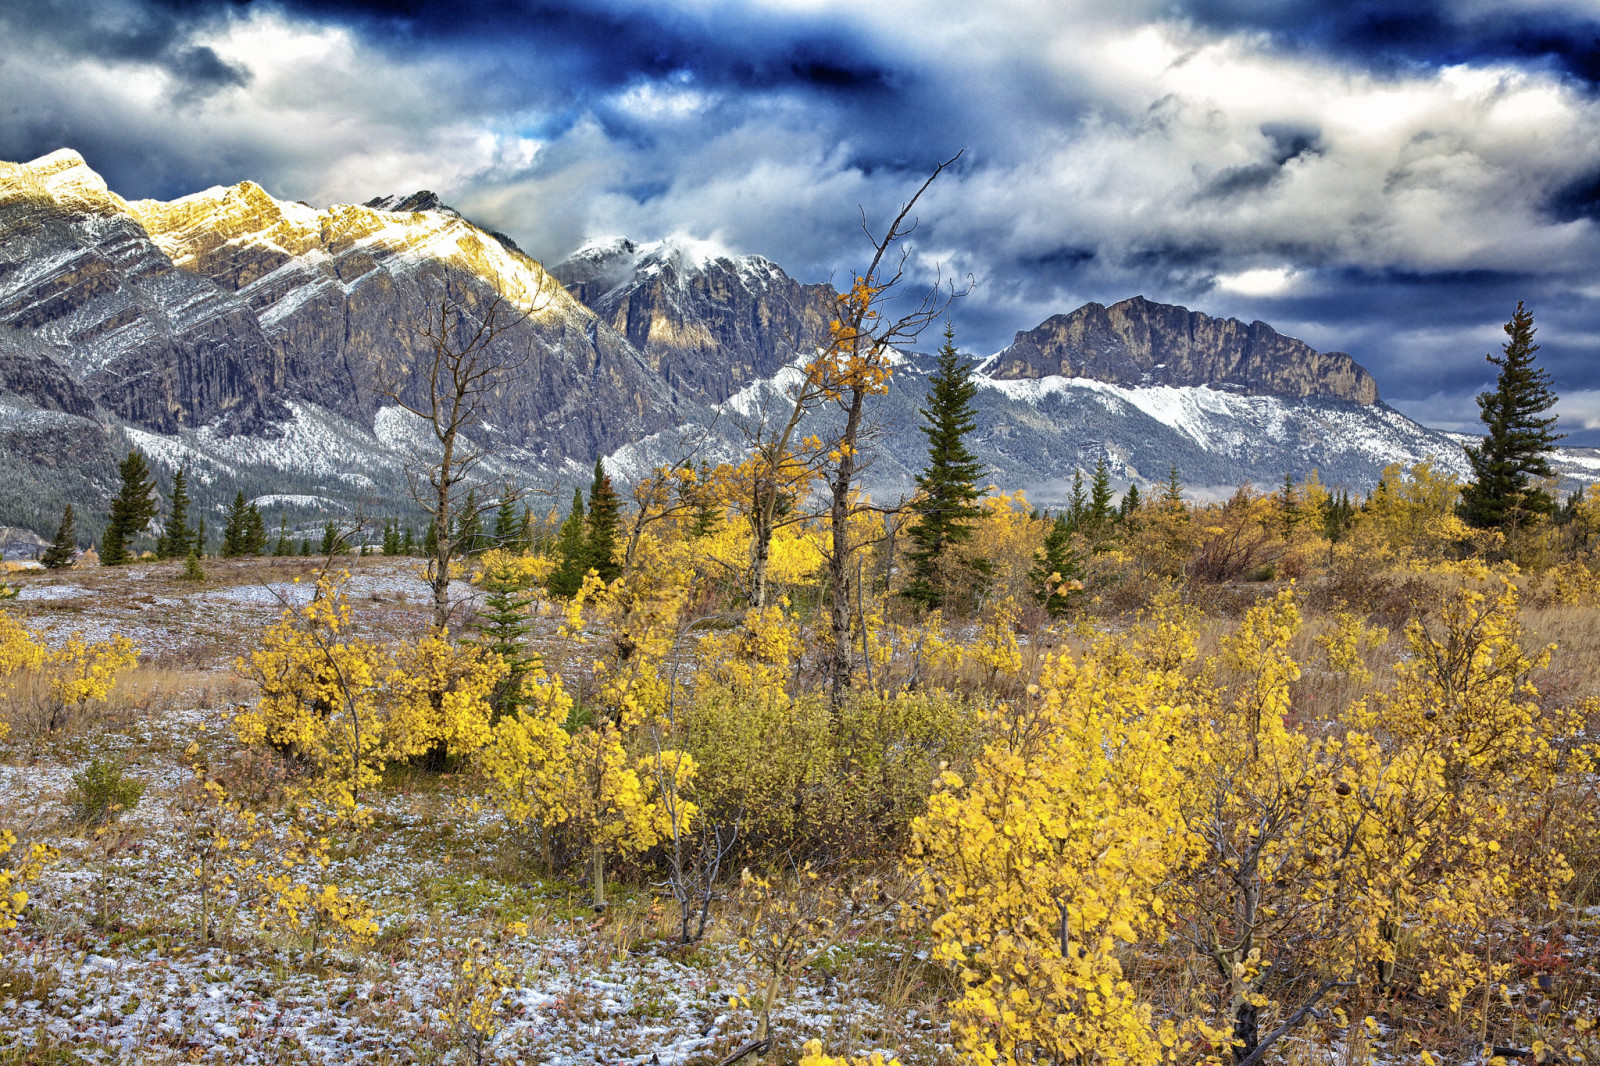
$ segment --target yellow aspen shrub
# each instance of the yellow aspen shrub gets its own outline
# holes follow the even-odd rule
[[[1366,886],[1352,909],[1361,923],[1359,936],[1385,985],[1394,977],[1402,936],[1416,959],[1417,983],[1429,993],[1442,993],[1456,1010],[1470,991],[1498,974],[1503,965],[1468,947],[1519,910],[1519,901],[1557,902],[1556,891],[1574,875],[1562,849],[1564,825],[1582,820],[1560,802],[1563,790],[1592,768],[1592,749],[1581,746],[1585,708],[1542,707],[1531,676],[1549,662],[1550,648],[1531,654],[1523,647],[1516,588],[1502,575],[1495,595],[1470,586],[1458,590],[1444,606],[1436,626],[1414,621],[1406,630],[1409,657],[1397,666],[1395,689],[1353,705],[1348,717],[1353,728],[1343,739],[1349,762],[1361,772],[1347,787],[1363,829],[1353,850]]]
[[[393,655],[385,648],[354,633],[352,611],[343,593],[347,574],[319,576],[312,599],[301,608],[285,610],[277,623],[266,631],[259,646],[237,662],[238,671],[257,684],[260,694],[255,704],[233,717],[234,732],[243,743],[264,743],[308,761],[318,770],[318,796],[345,811],[353,810],[361,793],[377,783],[386,764],[405,755],[407,738],[389,727],[393,704],[384,688],[395,672]]]
[[[513,825],[536,826],[545,831],[566,822],[570,815],[566,807],[567,781],[571,774],[570,737],[565,728],[574,704],[559,680],[538,669],[525,684],[526,703],[513,715],[502,716],[494,725],[490,742],[478,752],[477,759],[490,781],[490,800]]]
[[[1157,1019],[1126,977],[1118,955],[1126,946],[1163,935],[1170,917],[1160,890],[1187,843],[1181,820],[1173,748],[1191,714],[1163,700],[1183,683],[1144,672],[1106,669],[1093,649],[1078,666],[1066,655],[1047,662],[1036,692],[1016,707],[989,712],[995,738],[963,777],[949,771],[913,828],[912,868],[919,868],[938,958],[959,972],[964,994],[951,1007],[953,1025],[969,1062],[1093,1060],[1107,1064],[1175,1062],[1183,1036],[1175,1022]]]
[[[1006,596],[992,601],[982,614],[976,639],[964,649],[968,660],[984,679],[986,686],[993,689],[1001,679],[1014,677],[1022,670],[1023,658],[1015,636],[1020,609],[1014,597]]]
[[[570,825],[603,851],[633,854],[650,849],[673,835],[674,821],[658,796],[655,775],[639,772],[645,760],[664,759],[666,767],[676,765],[675,781],[685,786],[696,773],[692,758],[668,751],[638,761],[630,759],[621,742],[621,732],[608,722],[574,736],[570,746],[572,771],[567,780],[564,803]],[[676,829],[685,833],[692,823],[697,809],[685,800],[678,805]]]
[[[392,749],[399,758],[425,755],[459,757],[471,754],[491,742],[492,696],[510,669],[502,659],[479,646],[451,643],[446,632],[435,632],[400,647],[395,658],[395,669],[386,682],[388,697],[395,704],[387,724]]]
[[[516,975],[502,957],[502,947],[498,942],[492,945],[479,938],[472,938],[461,948],[452,968],[451,980],[439,993],[439,1009],[440,1019],[470,1056],[469,1061],[479,1065],[489,1060],[494,1044],[508,1022],[511,1005],[506,1000],[507,995],[517,984]],[[508,933],[527,932],[525,923],[514,923]]]
[[[16,928],[18,917],[27,905],[29,894],[20,886],[37,878],[47,864],[57,858],[60,853],[47,845],[38,842],[31,844],[25,856],[19,859],[8,859],[0,869],[0,933]],[[0,830],[0,856],[9,856],[17,844],[17,837],[11,829]]]
[[[104,640],[88,642],[76,631],[57,647],[51,647],[44,636],[18,622],[0,609],[0,700],[26,699],[37,716],[37,725],[46,733],[66,724],[73,712],[90,703],[107,699],[121,675],[137,664],[139,651],[129,638],[116,633]],[[42,688],[23,697],[24,687],[30,681],[42,681]],[[9,733],[9,725],[0,721],[0,739]]]
[[[868,1056],[840,1057],[824,1053],[821,1040],[811,1039],[803,1045],[799,1066],[888,1066],[889,1062],[899,1060],[886,1060],[881,1052],[874,1052]]]
[[[1251,608],[1234,632],[1223,638],[1221,686],[1214,698],[1199,700],[1183,732],[1191,738],[1177,786],[1189,846],[1171,884],[1169,901],[1178,916],[1175,932],[1212,963],[1220,988],[1217,1001],[1224,1005],[1218,1029],[1226,1032],[1236,1058],[1248,1056],[1261,1042],[1263,1024],[1304,1004],[1289,1004],[1281,1011],[1276,996],[1294,984],[1285,977],[1318,970],[1336,982],[1349,976],[1348,929],[1341,902],[1352,892],[1352,869],[1341,859],[1349,844],[1339,836],[1340,820],[1330,806],[1336,795],[1319,742],[1289,725],[1290,687],[1301,673],[1289,650],[1301,623],[1292,588]]]
[[[1366,665],[1365,655],[1383,646],[1388,641],[1389,633],[1388,628],[1368,626],[1359,615],[1348,611],[1341,611],[1335,614],[1331,629],[1317,636],[1315,642],[1323,650],[1329,670],[1353,682],[1364,685],[1372,683],[1373,675]]]

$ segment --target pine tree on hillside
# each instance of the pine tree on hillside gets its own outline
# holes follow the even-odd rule
[[[249,509],[242,490],[239,490],[229,510],[223,533],[222,556],[226,558],[238,557],[246,553],[249,521]]]
[[[478,640],[508,666],[508,673],[496,686],[490,700],[495,719],[518,710],[524,703],[524,681],[540,664],[540,657],[528,646],[527,635],[533,628],[530,611],[535,598],[525,569],[519,566],[505,567],[485,567],[479,586],[484,595],[484,607],[476,614],[473,626],[478,632]]]
[[[1290,538],[1301,521],[1303,495],[1299,490],[1292,474],[1286,473],[1282,484],[1276,496],[1276,503],[1282,525],[1282,530],[1284,538]]]
[[[1074,470],[1073,484],[1069,500],[1068,511],[1064,517],[1071,529],[1076,529],[1082,525],[1087,518],[1088,508],[1088,501],[1083,479],[1081,468]]]
[[[267,540],[263,517],[255,504],[251,503],[247,510],[245,522],[244,553],[248,555],[260,556],[266,552]]]
[[[602,460],[596,459],[594,480],[590,489],[585,545],[586,569],[594,569],[602,580],[609,582],[620,574],[621,568],[615,559],[620,527],[621,502],[603,468]]]
[[[1459,515],[1468,523],[1479,528],[1520,525],[1536,514],[1552,514],[1556,501],[1541,487],[1529,484],[1532,479],[1554,476],[1548,459],[1562,435],[1551,432],[1557,417],[1543,414],[1556,404],[1546,369],[1536,366],[1533,317],[1520,300],[1513,317],[1503,328],[1509,338],[1498,357],[1491,353],[1485,358],[1500,369],[1495,389],[1476,397],[1487,433],[1480,444],[1464,446],[1474,477],[1462,490]]]
[[[1181,508],[1183,504],[1182,491],[1183,487],[1180,480],[1177,465],[1173,464],[1170,468],[1168,479],[1161,498],[1161,502],[1164,506],[1174,509]]]
[[[1061,617],[1071,609],[1071,593],[1077,590],[1080,570],[1076,556],[1071,550],[1073,528],[1067,515],[1059,515],[1048,524],[1043,546],[1039,551],[1029,575],[1038,601],[1052,617]]]
[[[192,547],[192,553],[199,557],[203,557],[206,552],[207,540],[205,519],[203,515],[197,519]]]
[[[145,459],[138,450],[131,450],[119,465],[121,488],[111,505],[110,516],[102,542],[100,557],[102,565],[122,565],[133,559],[128,543],[143,533],[158,511],[154,492],[155,484]]]
[[[430,520],[425,532],[422,545],[422,553],[424,558],[436,558],[438,549],[438,532],[436,522]]]
[[[571,597],[579,590],[587,570],[584,503],[581,490],[575,489],[571,510],[560,528],[555,549],[557,562],[547,581],[547,588],[554,595]]]
[[[1118,510],[1118,520],[1125,523],[1133,518],[1141,504],[1140,492],[1137,483],[1130,483],[1120,502]]]
[[[400,536],[397,519],[389,519],[384,522],[382,537],[382,552],[387,557],[392,557],[400,554]]]
[[[188,525],[187,513],[190,501],[187,491],[187,481],[186,468],[180,467],[174,474],[169,516],[166,522],[164,531],[158,542],[156,553],[159,558],[186,558],[193,544],[194,532]]]
[[[309,538],[302,538],[300,542],[299,556],[304,557],[308,557],[312,555],[312,546]]]
[[[1086,521],[1093,529],[1104,529],[1109,523],[1113,513],[1111,501],[1115,497],[1111,487],[1109,470],[1104,454],[1098,459],[1091,485],[1090,496]]]
[[[920,493],[910,506],[916,516],[907,533],[914,545],[908,552],[912,575],[903,595],[929,609],[936,608],[943,602],[949,582],[942,568],[948,565],[947,550],[971,540],[974,522],[983,514],[977,503],[984,493],[976,484],[985,467],[969,449],[966,438],[976,425],[972,404],[978,386],[972,379],[972,365],[960,357],[953,343],[953,328],[947,324],[935,371],[930,375],[926,406],[918,409],[925,423],[918,427],[929,443],[926,468],[915,478]],[[969,563],[976,571],[987,571],[987,564],[981,560]]]
[[[476,554],[485,549],[481,510],[476,500],[475,490],[469,490],[466,497],[456,525],[454,541],[456,548],[455,554],[460,555]]]
[[[60,525],[53,541],[40,558],[41,563],[48,569],[57,569],[73,565],[76,560],[75,514],[71,504],[66,504]]]
[[[320,544],[320,554],[330,556],[337,554],[344,554],[345,548],[339,525],[336,521],[330,520],[325,525]]]
[[[273,550],[274,557],[286,557],[293,554],[293,545],[288,535],[286,514],[281,514],[280,519],[280,526]]]
[[[492,537],[494,547],[510,550],[517,550],[520,544],[521,532],[525,526],[519,526],[515,503],[516,497],[511,487],[507,486],[501,497],[496,513],[494,529]]]
[[[401,553],[408,556],[413,555],[416,547],[413,528],[408,525],[404,531],[400,546]]]

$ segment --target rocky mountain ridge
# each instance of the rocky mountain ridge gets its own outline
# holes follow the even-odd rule
[[[1237,389],[1249,394],[1294,398],[1325,397],[1372,405],[1380,400],[1375,379],[1346,352],[1319,352],[1299,340],[1284,336],[1265,323],[1216,318],[1181,307],[1154,303],[1139,296],[1107,306],[1091,302],[1070,313],[1053,316],[1032,330],[1018,332],[1012,344],[988,360],[985,370],[996,379],[1085,378],[1122,386],[1204,386]]]

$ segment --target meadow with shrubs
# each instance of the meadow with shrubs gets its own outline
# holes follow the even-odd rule
[[[1551,437],[1537,397],[1491,394],[1470,479],[1430,462],[1391,468],[1366,492],[1302,477],[1201,501],[1171,476],[1117,493],[1103,459],[1054,510],[989,484],[968,450],[970,373],[948,338],[925,415],[930,459],[909,504],[880,509],[858,487],[862,441],[782,435],[735,464],[684,462],[618,488],[601,464],[570,506],[487,487],[422,536],[386,520],[381,548],[352,523],[331,523],[315,555],[266,529],[241,495],[223,558],[168,525],[155,559],[136,555],[151,511],[123,506],[113,565],[18,575],[0,618],[0,1062],[1020,1064],[1600,1062],[1600,776],[1600,490],[1557,486],[1539,467]],[[861,283],[845,300],[832,361],[806,379],[841,411],[882,389],[888,366],[860,329],[879,290]]]

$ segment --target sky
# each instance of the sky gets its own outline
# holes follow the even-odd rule
[[[1136,295],[1270,324],[1323,350],[1347,350],[1375,374],[1385,400],[1430,425],[1469,430],[1495,370],[1485,361],[1520,299],[1533,310],[1570,444],[1600,445],[1600,0],[573,0],[8,0],[0,6],[0,158],[18,162],[71,146],[124,197],[169,197],[250,178],[280,197],[322,205],[426,188],[551,264],[593,236],[687,237],[770,258],[803,281],[842,280],[863,261],[862,219],[879,226],[940,162],[962,153],[919,203],[910,265],[918,278],[972,276],[976,286],[953,311],[959,345],[983,356],[1055,313]]]

